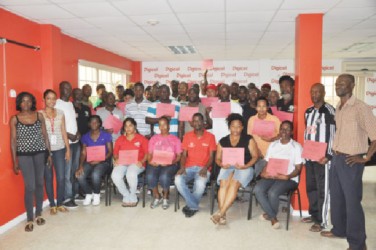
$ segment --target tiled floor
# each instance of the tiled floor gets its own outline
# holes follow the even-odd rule
[[[228,213],[228,226],[215,226],[209,219],[208,197],[204,196],[200,212],[190,219],[185,218],[180,210],[175,213],[172,205],[167,211],[159,207],[153,210],[149,209],[150,197],[147,201],[147,207],[142,208],[141,204],[136,208],[121,208],[120,197],[113,198],[112,206],[106,208],[103,203],[97,207],[80,207],[67,214],[59,214],[51,217],[46,209],[44,213],[47,223],[43,226],[34,225],[34,233],[24,233],[24,222],[0,236],[0,250],[33,249],[37,250],[80,249],[218,249],[262,249],[315,250],[319,249],[328,250],[344,249],[348,247],[346,240],[340,239],[329,239],[323,238],[317,233],[308,232],[309,225],[298,222],[300,217],[292,217],[289,231],[284,230],[286,213],[279,214],[283,229],[273,230],[268,222],[260,221],[258,217],[262,211],[254,205],[254,212],[252,220],[246,221],[247,203],[236,202]],[[367,241],[368,249],[376,249],[376,183],[366,183],[364,187],[364,196],[363,203],[366,215]],[[174,198],[175,190],[171,190],[171,198]],[[185,205],[183,200],[180,205]]]

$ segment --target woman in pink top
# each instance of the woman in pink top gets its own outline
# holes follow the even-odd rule
[[[256,177],[260,174],[266,163],[263,159],[265,156],[270,143],[279,138],[279,128],[281,123],[277,117],[268,113],[269,105],[268,101],[265,97],[261,97],[256,100],[256,108],[257,114],[249,119],[248,124],[247,133],[253,136],[259,150],[259,154],[261,159],[255,164],[255,175]],[[266,134],[259,134],[255,128],[255,123],[259,121],[264,121],[274,123],[274,128],[273,132],[267,135],[266,131],[262,131]]]
[[[158,206],[162,201],[162,208],[166,210],[169,206],[168,200],[169,194],[169,188],[173,177],[176,173],[178,169],[177,164],[180,160],[182,150],[179,138],[173,135],[169,134],[169,119],[164,116],[159,119],[158,123],[161,133],[162,134],[157,134],[152,137],[149,142],[149,155],[148,159],[149,165],[146,171],[146,177],[149,189],[152,189],[154,201],[150,204],[152,209]],[[163,198],[162,200],[158,188],[158,181],[163,188]]]

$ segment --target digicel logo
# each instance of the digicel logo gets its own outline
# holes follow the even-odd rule
[[[199,67],[187,67],[187,70],[192,72],[201,71],[203,70]]]
[[[271,70],[279,71],[283,70],[287,70],[287,66],[271,66]]]
[[[372,83],[376,83],[376,78],[369,78],[371,77],[367,78],[367,81]]]
[[[334,70],[334,66],[322,66],[322,71],[333,70]]]
[[[256,73],[244,72],[244,76],[247,77],[251,78],[252,77],[258,77],[259,75],[259,73]]]
[[[152,68],[145,67],[144,70],[144,72],[148,72],[149,73],[155,71],[155,72],[158,71],[158,67]]]
[[[233,66],[233,71],[244,71],[248,70],[248,67],[245,67]]]
[[[172,72],[176,71],[180,71],[180,67],[166,67],[166,69],[165,67],[166,71]]]
[[[221,73],[221,77],[229,78],[230,77],[236,77],[236,73]]]
[[[169,74],[168,73],[166,74],[161,74],[155,73],[154,76],[156,78],[162,79],[163,78],[169,78]]]
[[[191,74],[189,74],[177,73],[177,78],[190,78],[191,76]]]

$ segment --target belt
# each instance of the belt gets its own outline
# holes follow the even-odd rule
[[[337,155],[341,155],[346,156],[350,154],[346,154],[338,151],[333,150],[334,154]]]

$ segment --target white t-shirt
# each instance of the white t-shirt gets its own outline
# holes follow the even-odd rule
[[[60,110],[64,112],[66,129],[66,132],[74,135],[77,133],[78,127],[77,129],[76,113],[72,102],[67,102],[60,99],[59,98],[56,102],[55,108]],[[74,141],[69,140],[69,142],[70,144],[78,142],[78,140]]]
[[[212,118],[212,131],[211,131],[215,136],[216,142],[218,143],[221,138],[229,134],[229,131],[228,126],[226,120],[226,118]],[[242,115],[243,110],[242,108],[238,103],[230,102],[231,106],[231,113],[236,113]],[[211,114],[210,112],[210,116],[211,118]]]
[[[289,162],[287,174],[288,174],[292,173],[295,169],[295,165],[301,164],[304,163],[304,159],[301,157],[302,153],[302,146],[297,142],[292,139],[291,139],[289,143],[285,144],[283,144],[278,140],[271,143],[267,151],[265,158],[266,161],[269,161],[270,158],[285,159],[289,160]],[[291,179],[292,180],[298,183],[298,176]]]

